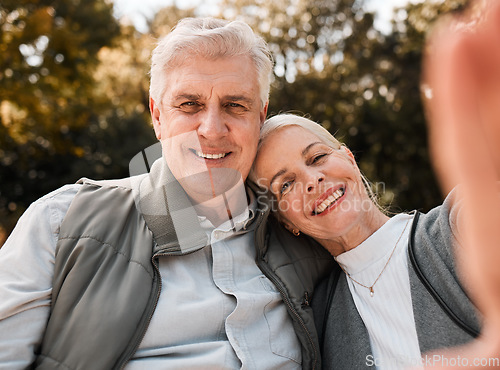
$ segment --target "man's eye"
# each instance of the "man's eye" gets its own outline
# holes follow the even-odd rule
[[[198,112],[201,108],[201,104],[195,101],[186,101],[188,102],[181,103],[179,106],[179,108],[185,112],[189,113],[193,113]]]
[[[234,111],[245,111],[246,109],[246,107],[238,103],[231,102],[226,104],[226,107]]]

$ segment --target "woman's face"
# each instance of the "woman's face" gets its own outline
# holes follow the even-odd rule
[[[276,198],[280,218],[289,230],[296,229],[319,240],[341,237],[358,224],[368,211],[374,207],[366,192],[359,170],[350,151],[344,147],[334,149],[324,143],[316,136],[307,130],[297,126],[288,126],[276,130],[267,137],[257,155],[255,169],[259,185],[268,188]]]

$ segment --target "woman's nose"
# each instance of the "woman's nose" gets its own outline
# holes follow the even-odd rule
[[[313,178],[312,181],[308,183],[307,188],[307,192],[309,193],[313,191],[324,179],[323,175],[319,174],[319,175],[314,176],[314,180]]]

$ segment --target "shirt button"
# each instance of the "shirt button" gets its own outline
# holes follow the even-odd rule
[[[214,236],[216,239],[220,239],[221,235],[221,232],[220,231],[216,231],[214,232]]]

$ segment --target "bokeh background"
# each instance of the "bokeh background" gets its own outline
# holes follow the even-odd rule
[[[136,153],[155,142],[148,110],[148,74],[150,54],[156,39],[167,33],[182,17],[211,15],[229,19],[243,19],[269,42],[275,61],[274,76],[270,100],[269,113],[292,112],[307,115],[324,126],[350,147],[360,164],[361,169],[379,191],[382,202],[394,211],[418,209],[426,211],[443,201],[429,161],[426,127],[419,89],[422,53],[427,35],[439,14],[462,10],[467,0],[440,0],[410,1],[390,14],[392,19],[382,22],[380,16],[385,0],[222,0],[177,2],[156,0],[154,11],[144,6],[143,10],[131,15],[126,3],[101,0],[0,0],[0,247],[6,239],[22,212],[36,199],[66,183],[72,183],[83,177],[102,179],[128,176],[128,163]]]

